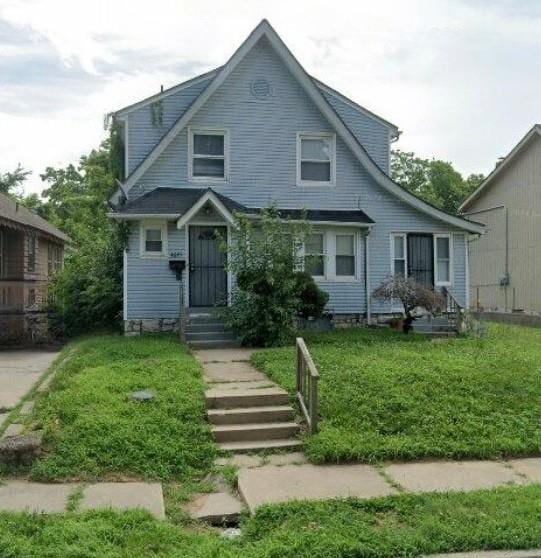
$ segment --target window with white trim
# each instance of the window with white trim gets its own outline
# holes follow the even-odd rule
[[[325,267],[325,237],[323,233],[315,233],[307,236],[305,241],[304,260],[305,271],[315,277],[324,277],[326,272]]]
[[[190,179],[218,180],[225,180],[227,172],[227,132],[222,130],[196,130],[192,129],[189,132]]]
[[[335,168],[335,135],[324,133],[299,133],[297,136],[297,183],[300,185],[332,185],[334,182]]]
[[[434,235],[434,249],[435,271],[435,285],[448,286],[451,284],[452,268],[452,261],[451,252],[452,248],[450,235]]]
[[[146,223],[142,225],[141,238],[141,254],[148,256],[160,256],[166,254],[167,230],[167,224],[151,223]]]
[[[337,277],[349,277],[351,278],[355,276],[355,238],[354,234],[336,234],[335,240],[336,244],[335,265],[335,273]]]
[[[392,248],[393,252],[392,267],[392,274],[397,275],[406,276],[407,272],[407,255],[406,234],[394,234],[392,237]]]

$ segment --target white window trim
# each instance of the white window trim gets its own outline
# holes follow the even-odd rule
[[[332,279],[337,282],[351,282],[358,279],[358,249],[357,234],[356,232],[342,231],[333,231],[331,240],[332,252],[332,263],[331,267]],[[336,251],[337,243],[337,236],[353,236],[353,247],[354,269],[353,275],[337,275],[336,270],[336,259],[338,255]]]
[[[229,131],[226,129],[194,128],[188,127],[188,180],[195,182],[215,182],[222,183],[228,181],[229,171]],[[194,143],[194,134],[203,135],[222,135],[224,138],[224,177],[202,177],[193,175]],[[212,158],[221,159],[221,156],[207,156],[204,158]]]
[[[333,187],[336,183],[336,134],[325,132],[297,132],[296,139],[296,182],[297,186],[308,186]],[[330,181],[326,182],[320,181],[303,181],[301,178],[301,141],[303,138],[312,139],[332,139],[332,143],[330,167]]]
[[[322,235],[322,244],[323,252],[321,255],[323,256],[324,274],[322,275],[312,275],[314,280],[326,280],[328,276],[329,259],[328,256],[328,244],[327,235],[326,231],[316,230],[310,231],[310,235]],[[303,267],[305,267],[304,260],[307,255],[306,250],[306,243],[304,243],[302,247]],[[320,255],[318,254],[314,254],[315,256]]]
[[[359,231],[352,229],[326,230],[316,229],[311,231],[311,234],[323,234],[324,275],[320,276],[312,276],[315,281],[323,282],[352,283],[360,282],[360,260],[361,262],[359,235]],[[355,274],[352,276],[336,276],[336,236],[351,235],[354,237],[354,264]],[[305,244],[302,244],[300,252],[300,256],[304,259],[306,255]]]
[[[453,238],[452,234],[433,234],[434,263],[434,280],[435,286],[451,286],[453,282],[454,271],[453,260]],[[449,239],[449,281],[440,281],[437,276],[438,270],[437,271],[438,266],[437,265],[438,261],[437,256],[437,238],[445,238]]]
[[[167,222],[159,221],[142,221],[140,227],[140,256],[146,258],[161,258],[166,257],[168,253]],[[162,252],[146,252],[146,229],[160,229],[162,234]]]
[[[391,262],[390,260],[391,268],[391,275],[394,276],[395,274],[395,258],[396,260],[394,251],[395,245],[394,239],[397,237],[402,237],[404,245],[404,252],[405,272],[405,276],[408,277],[408,261],[407,238],[407,233],[391,233],[390,240],[390,246]]]

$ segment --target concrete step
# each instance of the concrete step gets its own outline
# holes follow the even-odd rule
[[[290,406],[284,405],[282,406],[251,407],[236,409],[212,409],[208,411],[208,418],[210,423],[217,425],[244,424],[279,422],[286,422],[293,421],[294,417],[294,409]]]
[[[299,433],[299,425],[294,422],[274,422],[272,423],[234,424],[213,426],[212,431],[217,442],[254,441],[260,440],[283,439],[290,438]]]
[[[237,340],[221,341],[223,340],[198,340],[196,341],[189,341],[190,346],[195,349],[210,349],[241,348],[241,342]]]
[[[210,389],[205,392],[207,408],[212,409],[229,409],[255,407],[263,407],[289,405],[289,395],[284,389],[277,388],[246,389],[228,390],[214,389]]]
[[[238,453],[245,453],[269,450],[274,450],[298,448],[302,447],[302,442],[297,439],[277,439],[273,440],[265,440],[241,442],[224,442],[218,444],[220,449],[224,451],[228,451]]]
[[[186,326],[186,333],[211,332],[219,332],[226,331],[226,327],[224,323],[215,321],[216,322],[202,323],[188,323]]]
[[[222,341],[227,342],[232,341],[236,341],[235,335],[231,332],[220,331],[218,332],[197,332],[195,333],[188,330],[186,333],[186,342],[197,341]]]
[[[199,314],[197,315],[189,315],[187,321],[189,325],[213,324],[216,323],[224,323],[220,316],[211,314]]]

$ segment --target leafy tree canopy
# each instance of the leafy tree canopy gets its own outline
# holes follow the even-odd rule
[[[11,172],[0,173],[0,193],[10,195],[19,199],[22,195],[22,186],[27,177],[31,174],[31,171],[25,169],[19,164],[15,170]]]
[[[443,210],[453,214],[457,213],[459,206],[479,185],[484,179],[483,174],[471,174],[465,179],[456,171],[451,163],[435,159],[425,159],[418,157],[412,152],[406,152],[395,149],[392,153],[391,166],[391,175],[394,180],[409,191],[431,204]]]

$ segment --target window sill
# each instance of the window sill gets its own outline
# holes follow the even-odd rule
[[[309,181],[298,181],[296,184],[297,187],[325,187],[327,188],[331,187],[331,188],[336,186],[336,182],[329,182]]]
[[[141,258],[154,259],[160,259],[167,258],[167,254],[162,252],[163,253],[149,253],[143,252],[139,254]]]
[[[197,183],[204,182],[223,183],[228,182],[228,178],[224,177],[225,178],[211,177],[201,177],[199,176],[195,177],[191,176],[193,177],[189,177],[189,181]]]

